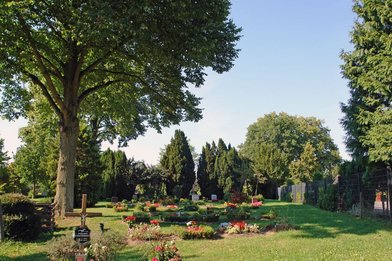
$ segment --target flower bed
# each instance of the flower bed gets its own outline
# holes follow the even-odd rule
[[[153,261],[181,261],[182,259],[178,250],[178,249],[173,241],[168,242],[166,241],[162,241],[158,243],[160,244],[155,245],[150,252],[150,260]]]

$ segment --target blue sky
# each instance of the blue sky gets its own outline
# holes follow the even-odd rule
[[[150,164],[158,163],[160,150],[169,142],[176,129],[182,129],[193,145],[199,153],[203,144],[221,138],[227,143],[237,146],[244,142],[248,126],[264,115],[273,112],[285,112],[291,115],[313,116],[325,121],[325,125],[331,130],[331,135],[344,158],[348,158],[343,142],[344,132],[338,121],[342,116],[339,104],[347,101],[349,94],[346,80],[342,79],[339,66],[343,63],[339,57],[341,50],[351,50],[349,35],[355,20],[351,0],[332,0],[328,1],[308,0],[275,0],[271,1],[259,0],[234,0],[232,4],[231,17],[237,25],[242,27],[242,37],[237,46],[241,51],[233,69],[229,72],[220,75],[207,70],[208,74],[205,85],[198,89],[191,90],[203,99],[201,106],[204,110],[204,118],[197,123],[186,123],[164,130],[161,135],[150,129],[145,135],[130,143],[128,148],[123,148],[128,157],[133,157],[138,160],[143,160]],[[22,120],[12,123],[1,121],[0,138],[4,138],[6,150],[13,153],[19,144],[17,137],[17,129],[26,123]],[[102,148],[109,147],[105,143]],[[111,146],[114,150],[117,146]]]

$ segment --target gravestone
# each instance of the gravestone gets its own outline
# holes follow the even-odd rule
[[[192,194],[192,201],[199,201],[199,195],[195,194]]]
[[[218,201],[218,198],[216,194],[211,194],[211,201]]]
[[[112,197],[111,199],[111,203],[114,204],[118,203],[118,197]]]

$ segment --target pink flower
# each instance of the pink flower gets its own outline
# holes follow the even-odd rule
[[[155,247],[155,251],[158,252],[159,252],[163,251],[163,247],[162,247],[158,245],[156,246]]]
[[[152,259],[151,261],[160,261],[155,257],[153,258]]]

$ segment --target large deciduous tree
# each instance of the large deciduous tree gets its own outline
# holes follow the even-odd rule
[[[348,52],[344,52],[341,56],[344,62],[342,69],[343,76],[348,79],[351,97],[347,103],[342,105],[342,111],[346,114],[342,121],[347,134],[346,141],[348,147],[354,158],[369,157],[369,161],[391,164],[392,158],[392,109],[391,105],[392,99],[392,55],[391,48],[392,26],[392,1],[388,0],[382,0],[378,1],[370,0],[356,0],[353,9],[358,17],[351,35],[351,41],[355,50]]]
[[[197,107],[200,100],[186,89],[189,84],[200,86],[204,83],[204,68],[209,67],[219,73],[229,70],[238,53],[234,46],[239,37],[239,29],[228,19],[230,4],[228,0],[192,1],[131,1],[119,0],[85,1],[32,0],[28,1],[0,1],[0,82],[2,89],[2,104],[0,111],[10,118],[19,116],[26,109],[24,101],[29,100],[28,89],[32,84],[38,87],[59,119],[60,147],[55,203],[57,216],[73,209],[74,196],[75,160],[80,114],[92,115],[97,112],[110,132],[110,138],[119,136],[119,142],[123,144],[145,132],[146,128],[153,127],[160,131],[160,127],[178,123],[183,120],[200,120],[202,111]]]
[[[307,181],[313,179],[314,175],[319,176],[334,173],[336,165],[338,164],[340,159],[337,147],[333,142],[329,134],[329,130],[325,127],[321,121],[313,117],[309,117],[291,116],[285,113],[270,113],[258,119],[256,123],[251,124],[248,128],[245,143],[241,145],[240,153],[245,157],[251,160],[253,171],[258,181],[262,182],[271,181],[275,184],[280,185],[289,181]]]
[[[186,137],[184,133],[180,130],[176,130],[174,136],[166,147],[166,148],[160,160],[160,164],[163,171],[167,177],[167,193],[179,197],[188,198],[191,189],[196,179],[194,170],[195,166],[189,145]]]
[[[4,151],[4,139],[1,139],[0,137],[0,192],[1,192],[5,189],[6,183],[8,180],[9,176],[7,167],[7,163],[9,159],[9,158],[6,151]]]

